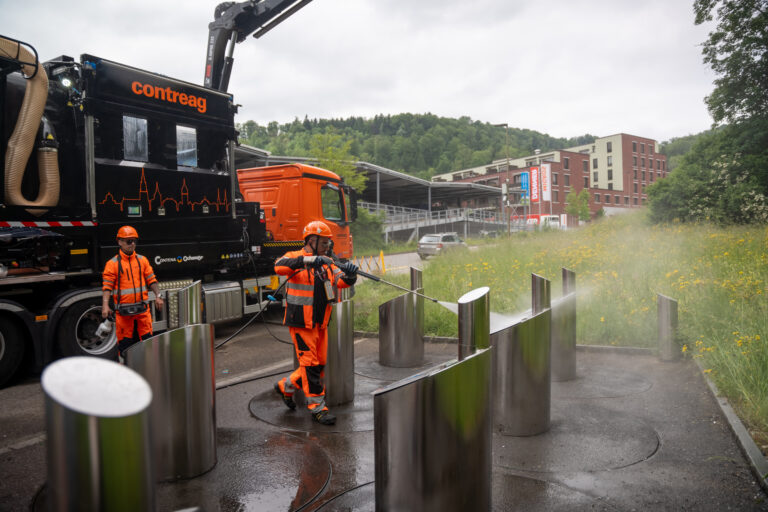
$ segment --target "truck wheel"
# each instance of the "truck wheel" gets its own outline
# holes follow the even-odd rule
[[[25,351],[26,341],[23,330],[15,323],[8,318],[0,317],[0,387],[5,386],[14,376],[21,365]]]
[[[59,324],[57,332],[58,352],[64,356],[95,356],[113,360],[117,359],[117,346],[116,329],[113,325],[113,331],[104,339],[100,339],[95,333],[102,321],[101,312],[101,298],[94,298],[77,302],[68,308]]]

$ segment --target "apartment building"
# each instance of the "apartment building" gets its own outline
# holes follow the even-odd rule
[[[577,193],[586,187],[590,195],[590,210],[593,215],[602,208],[606,214],[619,213],[620,209],[641,207],[647,202],[646,187],[667,175],[666,156],[658,152],[658,143],[653,139],[621,133],[596,139],[593,143],[553,151],[541,152],[520,158],[497,160],[487,165],[434,176],[432,181],[450,181],[475,182],[500,187],[504,183],[510,184],[510,199],[513,205],[519,204],[522,174],[543,163],[549,163],[551,168],[552,201],[536,206],[547,213],[558,214],[565,213],[567,194],[574,189]]]

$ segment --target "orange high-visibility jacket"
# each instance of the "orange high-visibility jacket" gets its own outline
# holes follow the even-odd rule
[[[287,305],[284,320],[285,325],[310,329],[316,325],[322,328],[326,328],[330,319],[331,311],[331,304],[326,302],[325,309],[322,313],[322,323],[313,322],[315,303],[314,297],[315,289],[315,269],[304,269],[303,256],[312,256],[312,253],[302,249],[297,251],[290,251],[276,261],[274,269],[278,275],[292,275],[286,286],[286,299]],[[347,288],[355,283],[357,276],[347,276],[334,264],[324,266],[322,271],[332,285],[335,294],[337,288]]]
[[[157,281],[152,268],[147,258],[136,253],[128,256],[120,249],[117,254],[106,263],[103,273],[103,289],[112,292],[115,304],[124,304],[139,303],[148,299],[148,288]],[[118,286],[119,277],[119,297],[116,297]],[[123,272],[118,272],[121,266]],[[118,266],[118,257],[121,261]]]

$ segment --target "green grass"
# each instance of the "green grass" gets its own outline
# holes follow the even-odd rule
[[[657,344],[657,292],[678,300],[679,334],[685,356],[700,358],[706,371],[764,444],[768,444],[768,349],[768,229],[764,226],[737,226],[724,228],[706,224],[655,226],[646,223],[643,211],[605,219],[577,230],[517,234],[472,252],[457,252],[430,259],[423,274],[426,295],[453,303],[463,294],[482,285],[491,287],[491,310],[502,313],[517,313],[530,308],[530,274],[535,273],[550,279],[553,299],[561,295],[561,266],[575,271],[578,291],[577,343],[655,348]],[[358,287],[356,298],[356,330],[378,331],[378,305],[401,293],[383,284],[369,283]],[[434,303],[425,302],[425,335],[457,336],[456,316]],[[408,288],[408,276],[385,275],[386,279]]]

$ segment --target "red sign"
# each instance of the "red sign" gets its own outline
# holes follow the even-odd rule
[[[530,167],[530,199],[531,203],[538,203],[540,199],[540,191],[539,168],[537,167]]]

